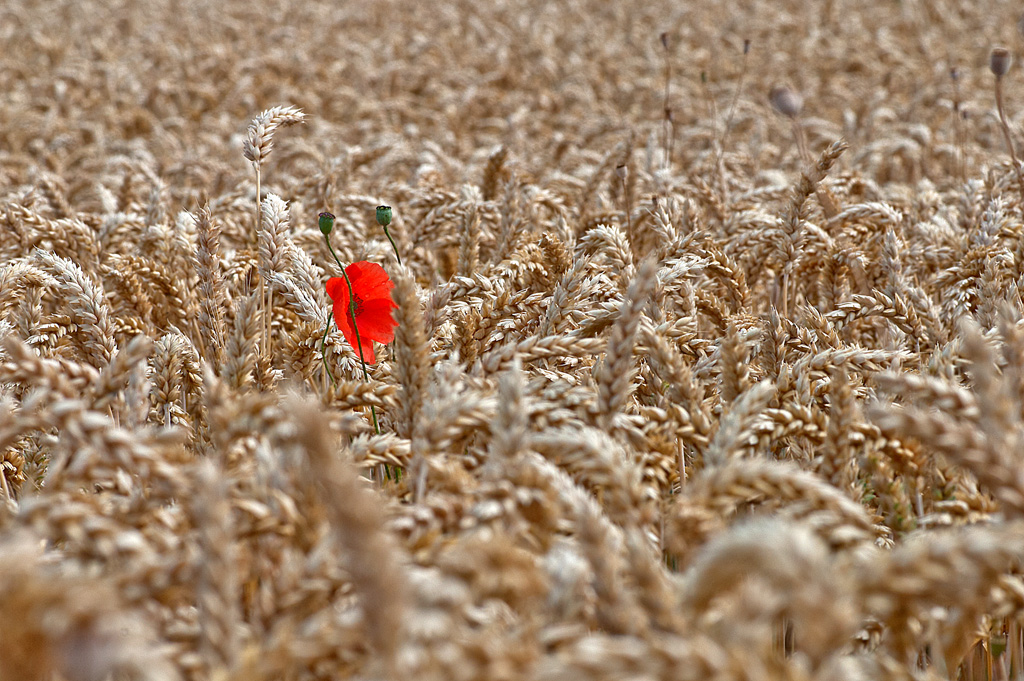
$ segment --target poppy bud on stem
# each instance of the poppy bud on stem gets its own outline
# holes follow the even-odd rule
[[[376,218],[377,222],[382,228],[394,251],[398,264],[401,265],[402,263],[397,247],[388,230],[388,227],[392,220],[392,210],[391,206],[383,205],[376,206]]]
[[[1009,70],[1012,60],[1011,54],[1006,48],[1000,47],[992,48],[990,55],[990,69],[997,78],[1004,76]]]
[[[325,237],[329,236],[332,230],[335,219],[334,215],[328,212],[321,212],[319,215],[319,228],[321,232]]]
[[[776,86],[769,92],[769,101],[775,110],[790,120],[800,156],[802,161],[808,163],[812,160],[808,150],[805,135],[800,117],[803,106],[803,97],[788,86]]]

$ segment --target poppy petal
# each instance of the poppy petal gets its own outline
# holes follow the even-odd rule
[[[363,288],[359,289],[359,295],[362,300],[385,300],[392,301],[391,291],[394,287],[390,281],[369,289]]]
[[[351,309],[348,298],[347,291],[343,295],[334,301],[333,310],[333,317],[338,328],[351,346],[355,347],[355,336],[351,320]]]
[[[376,263],[365,261],[361,261],[350,264],[345,270],[352,282],[353,289],[362,300],[390,296],[389,292],[394,286],[383,267]]]
[[[325,287],[327,293],[332,300],[337,302],[343,295],[347,305],[348,293],[348,286],[343,277],[332,277],[328,279]]]
[[[359,326],[360,333],[381,343],[389,343],[394,340],[394,329],[397,324],[392,315],[392,304],[390,300],[376,299],[364,302],[362,312],[357,319]]]
[[[346,273],[354,280],[358,278],[365,286],[373,286],[389,280],[387,273],[381,265],[367,261],[359,261],[351,263],[346,269]]]
[[[333,306],[333,316],[338,327],[347,337],[352,334],[351,309],[347,302],[337,301]]]
[[[376,360],[373,345],[373,341],[365,337],[360,337],[363,357],[361,358],[369,365],[374,364]]]

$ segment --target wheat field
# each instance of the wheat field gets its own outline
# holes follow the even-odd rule
[[[371,1],[8,0],[0,19],[0,681],[414,679],[418,681],[1008,679],[1024,676],[1024,179],[1017,151],[1024,142],[1024,75],[1018,3],[955,0],[720,2]],[[366,371],[333,317],[325,282],[342,274],[317,223],[326,210],[337,216],[329,241],[340,263],[377,262],[393,281],[395,334]],[[379,204],[394,209],[388,235],[374,219]]]

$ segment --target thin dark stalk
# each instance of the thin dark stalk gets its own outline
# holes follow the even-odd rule
[[[627,221],[627,235],[631,243],[634,247],[634,253],[636,247],[631,218],[631,198],[628,189],[627,182],[628,168],[624,163],[616,168],[616,173],[620,180],[622,189]]]
[[[321,351],[324,367],[333,386],[335,382],[333,374],[329,367],[326,356],[326,339],[330,329],[331,321],[329,314],[321,342]]]
[[[672,123],[672,115],[670,103],[671,63],[667,33],[662,33],[660,38],[665,51],[665,73],[663,107],[663,136],[664,166],[667,170],[671,164],[671,157],[670,134]]]
[[[1001,123],[1001,127],[1014,170],[1018,181],[1018,185],[1024,200],[1024,175],[1018,162],[1009,126],[1004,111],[1002,85],[1002,78],[997,76],[995,83],[995,95],[998,115]]]
[[[257,205],[256,220],[256,226],[254,233],[256,240],[256,245],[258,249],[259,241],[258,231],[261,227],[261,217],[262,213],[261,204],[261,168],[259,163],[255,164],[256,180],[256,201]]]
[[[709,81],[709,77],[706,71],[701,71],[700,75],[702,90],[708,107],[709,113],[712,119],[711,128],[717,135],[718,125],[718,110],[716,102],[710,88]]]
[[[956,169],[961,182],[966,182],[966,162],[964,150],[963,115],[961,94],[959,84],[960,75],[958,69],[954,67],[950,72],[950,76],[953,82],[954,95],[953,108],[954,125],[957,150],[957,156]]]
[[[750,40],[745,40],[744,45],[742,65],[739,80],[730,103],[721,137],[718,144],[718,151],[715,166],[719,173],[723,191],[725,190],[725,177],[724,168],[722,164],[725,144],[731,129],[737,103],[742,91],[747,71],[747,64],[750,44]]]
[[[788,300],[789,278],[789,273],[784,271],[781,281],[781,313],[783,318],[788,319]]]
[[[267,288],[266,283],[261,277],[260,284],[261,291],[260,300],[260,305],[262,317],[261,331],[262,337],[262,351],[268,354],[269,332],[270,323],[268,320],[268,315]],[[256,225],[253,234],[255,235],[257,252],[259,252],[259,234],[262,227],[261,179],[261,163],[255,163],[256,181]]]
[[[623,185],[624,197],[626,206],[627,228],[629,234],[632,235],[633,231],[631,217],[631,201],[625,181],[623,179]]]
[[[798,149],[801,159],[804,163],[809,163],[813,160],[810,155],[807,144],[805,132],[802,123],[798,117],[792,118],[792,126]]]

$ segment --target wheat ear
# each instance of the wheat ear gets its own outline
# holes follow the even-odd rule
[[[324,415],[310,403],[294,403],[289,407],[297,429],[297,440],[307,454],[312,478],[320,488],[332,530],[348,556],[347,566],[357,593],[361,596],[363,614],[371,641],[389,678],[400,678],[398,652],[403,637],[406,590],[402,567],[403,561],[390,536],[383,531],[384,517],[376,499],[364,485],[355,470],[339,458]]]
[[[597,416],[598,422],[606,429],[611,427],[615,415],[623,410],[632,393],[636,367],[633,358],[633,352],[637,330],[641,321],[642,311],[646,306],[655,286],[657,267],[653,260],[646,260],[640,266],[619,308],[619,315],[612,327],[604,360],[595,377],[598,389]]]
[[[256,231],[260,230],[262,225],[262,200],[261,195],[262,163],[269,155],[273,148],[274,135],[278,128],[303,122],[306,115],[296,107],[288,106],[275,106],[260,113],[249,125],[246,138],[243,143],[243,156],[252,163],[256,176]],[[261,310],[267,319],[266,280],[261,282]],[[257,247],[259,242],[257,237],[256,241]]]

